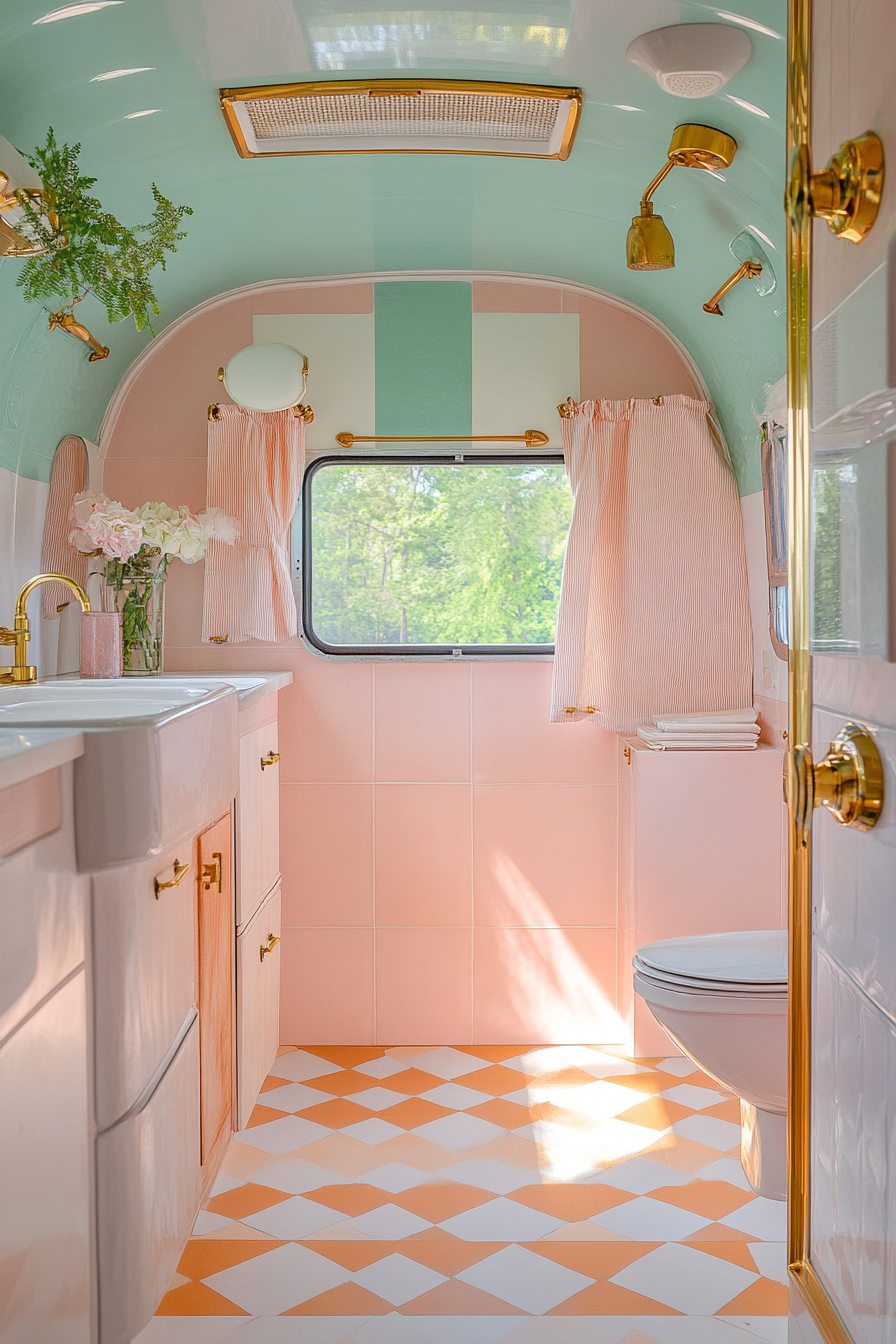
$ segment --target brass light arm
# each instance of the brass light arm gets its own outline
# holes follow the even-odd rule
[[[645,190],[641,198],[640,205],[642,214],[652,214],[651,196],[675,166],[679,166],[677,160],[670,156],[660,171],[654,178]]]
[[[33,577],[22,588],[17,598],[13,628],[0,627],[0,645],[15,645],[15,661],[11,668],[0,670],[0,684],[28,684],[37,682],[37,668],[26,664],[26,647],[30,639],[30,626],[26,609],[28,597],[40,585],[50,582],[60,582],[70,588],[78,599],[83,612],[89,612],[91,608],[86,592],[77,582],[62,574],[46,573]]]
[[[719,304],[721,299],[743,278],[753,279],[761,275],[763,269],[761,263],[749,260],[744,262],[724,283],[719,289],[702,307],[705,312],[715,315],[724,316]]]

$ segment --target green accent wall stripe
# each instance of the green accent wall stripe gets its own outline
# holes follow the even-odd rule
[[[376,435],[468,435],[472,433],[472,284],[467,281],[412,281],[374,284],[376,421]]]

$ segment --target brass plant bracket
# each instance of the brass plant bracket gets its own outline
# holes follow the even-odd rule
[[[49,330],[60,329],[66,333],[92,347],[92,351],[88,358],[89,362],[94,362],[108,357],[110,352],[109,347],[102,346],[83,324],[79,323],[74,317],[72,313],[62,310],[51,315],[48,326]]]
[[[719,304],[721,299],[743,278],[753,279],[761,275],[763,269],[761,263],[753,261],[745,261],[724,283],[719,289],[703,306],[703,310],[710,314],[724,316]]]
[[[260,945],[260,961],[263,963],[265,956],[272,952],[275,946],[281,941],[279,936],[272,934],[268,935],[267,945]]]
[[[854,243],[860,243],[874,225],[878,213],[884,181],[884,149],[878,134],[869,131],[857,138],[845,141],[831,158],[826,168],[819,172],[812,172],[810,151],[806,144],[799,145],[793,151],[790,176],[785,197],[785,208],[794,226],[799,227],[806,214],[826,219],[832,232],[837,236]]]
[[[837,734],[824,758],[816,764],[812,762],[810,753],[804,748],[788,753],[785,790],[804,831],[815,806],[825,806],[839,824],[864,831],[872,829],[880,818],[884,800],[884,771],[879,751],[871,735],[861,725],[850,722]]]

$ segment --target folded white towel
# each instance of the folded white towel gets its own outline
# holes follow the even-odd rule
[[[686,728],[690,730],[703,727],[718,728],[729,725],[745,725],[756,724],[758,717],[758,711],[752,707],[741,710],[653,716],[652,722],[661,728],[667,729]]]
[[[712,735],[720,733],[733,732],[753,733],[757,734],[761,731],[759,725],[754,723],[719,723],[701,722],[688,723],[681,721],[666,721],[656,726],[656,731],[666,733],[685,733],[692,736]],[[654,728],[654,724],[650,724],[650,728]]]
[[[645,746],[654,751],[681,750],[755,750],[758,745],[758,738],[743,738],[733,739],[729,737],[721,738],[670,738],[662,736],[652,740],[643,739]]]

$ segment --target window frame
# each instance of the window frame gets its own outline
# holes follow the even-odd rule
[[[329,465],[407,465],[413,463],[426,463],[434,466],[522,464],[565,465],[562,450],[552,451],[512,451],[491,453],[377,452],[356,452],[320,455],[310,460],[304,472],[300,502],[301,534],[299,583],[303,642],[317,655],[329,659],[401,661],[405,660],[451,662],[477,660],[528,661],[534,659],[553,660],[555,643],[534,645],[510,644],[349,645],[332,645],[320,637],[313,628],[313,579],[312,534],[313,480],[319,470]]]

